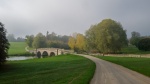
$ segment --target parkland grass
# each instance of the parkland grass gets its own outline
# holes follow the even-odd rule
[[[141,58],[127,57],[115,57],[101,56],[95,56],[101,59],[109,61],[123,66],[130,69],[138,72],[149,77],[150,77],[150,58]]]
[[[89,84],[89,82],[93,76],[95,69],[95,64],[90,60],[86,58],[80,56],[72,55],[59,55],[61,56],[49,57],[51,58],[34,59],[19,61],[9,61],[7,62],[5,67],[3,67],[0,71],[0,84]]]
[[[10,42],[10,47],[8,51],[8,55],[13,56],[26,55],[30,54],[27,52],[26,53],[25,47],[27,46],[25,42]]]
[[[124,54],[150,54],[150,51],[143,51],[139,50],[136,46],[130,45],[128,46],[127,46],[121,49],[123,50],[121,52]]]

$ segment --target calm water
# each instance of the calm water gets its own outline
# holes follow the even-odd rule
[[[5,60],[12,61],[19,60],[23,60],[32,59],[35,57],[31,57],[21,56],[13,56],[11,57],[10,55],[10,57]]]

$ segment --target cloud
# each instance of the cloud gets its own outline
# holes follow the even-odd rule
[[[84,33],[90,26],[90,25],[98,23],[102,20],[106,18],[111,18],[122,23],[123,27],[127,30],[128,37],[130,37],[132,31],[136,31],[141,33],[143,35],[149,35],[150,27],[149,23],[150,21],[150,17],[148,17],[150,14],[150,10],[149,12],[150,4],[149,6],[150,1],[148,0],[141,1],[133,0],[126,0],[122,1],[118,0],[62,0],[12,0],[1,0],[0,3],[0,21],[5,24],[6,30],[7,28],[8,33],[12,33],[16,35],[17,36],[22,36],[22,37],[29,34],[36,34],[39,32],[46,33],[46,31],[53,32],[57,32],[55,33],[63,35],[65,34],[69,35],[73,33],[74,32]]]

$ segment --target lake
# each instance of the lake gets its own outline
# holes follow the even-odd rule
[[[32,57],[22,56],[11,56],[8,58],[5,59],[9,61],[10,61],[23,60],[32,59],[36,57]]]

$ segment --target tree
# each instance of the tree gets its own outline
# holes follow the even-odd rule
[[[33,42],[32,46],[37,49],[38,48],[45,48],[47,46],[46,42],[46,38],[42,33],[38,33],[34,39]]]
[[[8,34],[7,38],[9,42],[16,42],[16,40],[14,34]]]
[[[145,38],[141,39],[138,43],[138,48],[139,50],[150,51],[150,38]]]
[[[132,31],[134,32],[131,32],[132,37],[130,39],[130,44],[135,45],[137,47],[138,47],[138,43],[141,39],[140,33],[138,32]]]
[[[26,38],[26,40],[25,40],[28,46],[32,48],[32,44],[34,39],[34,35],[27,35]]]
[[[127,45],[127,40],[126,31],[124,30],[123,29],[122,25],[120,23],[110,19],[104,19],[103,21],[98,24],[91,26],[91,27],[86,33],[86,37],[88,41],[88,44],[91,44],[94,48],[103,53],[115,53],[119,51],[120,51],[123,46]]]
[[[75,49],[75,42],[76,42],[74,37],[70,36],[68,43],[69,47],[73,50]]]
[[[81,34],[77,34],[76,38],[75,47],[80,51],[84,51],[85,49],[85,37]]]
[[[87,30],[85,34],[86,48],[87,51],[96,50],[98,50],[96,46],[97,46],[96,41],[95,43],[96,39],[96,32],[95,34],[96,30],[96,25],[92,25],[89,29],[90,30]],[[99,50],[99,52],[100,52],[100,51]]]
[[[6,37],[6,31],[3,24],[0,22],[0,40],[1,38],[0,43],[0,65],[2,65],[6,60],[7,55],[8,57],[8,53],[9,45],[10,45]]]
[[[24,38],[20,37],[19,37],[15,40],[18,42],[24,42],[26,40]]]

